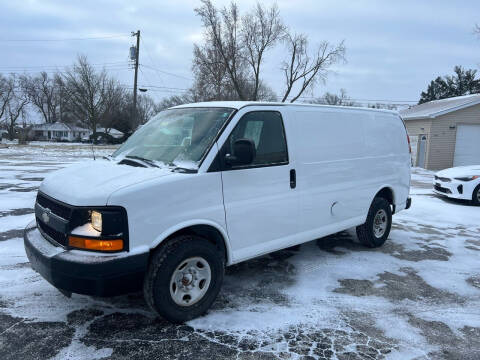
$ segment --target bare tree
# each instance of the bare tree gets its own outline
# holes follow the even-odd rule
[[[102,119],[109,115],[114,107],[118,104],[118,98],[123,91],[116,80],[109,78],[105,70],[98,72],[89,64],[85,56],[79,56],[75,65],[63,75],[63,80],[65,84],[65,93],[66,101],[65,105],[70,113],[74,115],[78,121],[90,129],[95,133],[98,125]]]
[[[4,121],[7,128],[9,139],[13,141],[15,134],[15,126],[20,117],[25,118],[25,108],[28,103],[28,99],[27,97],[20,87],[18,78],[15,74],[11,74],[9,78],[5,80],[4,89],[1,93],[6,95],[2,98],[2,104]]]
[[[225,7],[219,11],[210,0],[202,0],[202,6],[195,9],[196,14],[200,16],[205,32],[207,47],[196,47],[197,52],[199,50],[203,52],[203,57],[207,59],[212,50],[218,53],[218,58],[222,63],[225,68],[228,77],[240,100],[248,100],[242,88],[242,83],[245,78],[246,64],[242,53],[241,34],[241,23],[238,8],[236,4],[232,2],[229,8]]]
[[[318,98],[311,100],[310,103],[317,104],[333,105],[344,106],[357,106],[358,104],[353,101],[348,97],[347,92],[345,89],[340,89],[340,93],[338,94],[327,92],[322,96]]]
[[[173,95],[165,98],[155,105],[154,110],[155,113],[157,113],[164,110],[175,106],[184,104],[196,101],[192,100],[192,96],[191,92],[187,92],[187,93],[179,95]]]
[[[296,84],[300,86],[295,95],[291,97],[290,102],[296,101],[307,89],[311,88],[319,81],[325,81],[329,70],[332,65],[340,61],[344,60],[345,48],[343,40],[339,45],[332,45],[327,41],[323,41],[312,55],[308,48],[308,40],[305,34],[295,35],[290,34],[285,38],[288,54],[288,59],[282,65],[286,83],[286,89],[281,102],[286,102]]]
[[[258,3],[253,11],[242,18],[243,25],[241,34],[243,49],[247,61],[250,66],[253,73],[253,93],[250,100],[257,100],[260,83],[261,66],[264,59],[265,52],[276,44],[285,34],[285,27],[280,17],[279,9],[276,4],[267,9]]]
[[[319,81],[325,81],[332,65],[344,59],[345,47],[343,42],[333,45],[326,41],[321,42],[316,50],[309,49],[307,36],[303,34],[297,35],[290,35],[282,20],[277,6],[264,7],[259,1],[251,11],[241,17],[235,1],[227,7],[217,9],[210,0],[201,0],[202,5],[194,11],[201,19],[205,33],[204,42],[194,47],[193,69],[195,76],[194,92],[203,96],[204,100],[263,100],[268,87],[262,81],[263,64],[268,51],[283,41],[286,45],[288,57],[281,67],[285,77],[286,86],[282,101],[295,101],[307,90],[312,89]]]
[[[125,93],[124,89],[119,86],[116,80],[109,78],[106,82],[105,87],[102,93],[103,101],[102,112],[100,115],[99,120],[100,124],[104,126],[106,133],[109,133],[110,129],[115,127],[118,115],[118,110],[122,108],[122,104],[125,100]]]
[[[396,110],[398,109],[398,106],[395,104],[384,103],[380,103],[370,104],[371,103],[367,104],[368,109],[369,108],[379,109]]]
[[[155,108],[155,103],[153,99],[147,95],[141,95],[138,100],[137,107],[138,114],[137,117],[140,120],[140,124],[144,124],[156,113]]]
[[[202,100],[208,101],[211,100],[227,100],[231,97],[225,91],[229,83],[229,77],[222,56],[211,40],[201,47],[196,44],[194,46],[194,56],[192,69],[195,76],[195,87],[198,93],[202,94]]]
[[[10,81],[2,75],[0,73],[0,122],[4,116],[5,114],[6,116],[7,106],[13,94],[13,90],[14,90],[12,86],[10,86]]]
[[[60,87],[57,81],[55,81],[55,77],[49,77],[46,72],[42,72],[37,76],[24,75],[20,77],[20,85],[23,91],[24,91],[30,102],[34,107],[43,117],[46,123],[54,123],[58,120],[57,116],[60,105]]]

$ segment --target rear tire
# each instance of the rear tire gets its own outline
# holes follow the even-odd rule
[[[182,235],[171,240],[153,253],[144,281],[144,296],[147,303],[152,310],[162,317],[173,323],[181,323],[197,317],[205,313],[210,307],[216,298],[220,290],[224,275],[224,257],[211,242],[200,237],[189,235]]]
[[[392,221],[392,216],[391,207],[388,201],[382,197],[378,197],[373,200],[368,213],[366,222],[355,229],[360,242],[365,246],[372,248],[379,247],[383,245],[388,237],[390,232]]]
[[[472,196],[472,204],[476,206],[480,206],[480,185],[478,185],[474,190]]]

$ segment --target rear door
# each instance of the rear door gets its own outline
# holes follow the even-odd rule
[[[224,202],[227,226],[234,262],[269,252],[273,250],[288,246],[293,236],[297,234],[299,221],[298,200],[294,184],[293,160],[289,153],[288,148],[289,143],[283,115],[280,111],[266,108],[259,110],[251,110],[247,108],[237,114],[238,123],[231,124],[219,142],[221,149],[219,153],[222,173]],[[251,165],[236,167],[227,167],[223,161],[225,155],[232,152],[232,146],[234,141],[243,138],[251,139],[255,143],[256,151],[256,156]]]

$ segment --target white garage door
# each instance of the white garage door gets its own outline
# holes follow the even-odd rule
[[[454,166],[471,165],[476,165],[480,164],[480,125],[475,125],[459,124],[457,126],[456,141],[454,157]]]

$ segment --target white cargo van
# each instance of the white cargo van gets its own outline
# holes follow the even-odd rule
[[[143,288],[146,301],[154,311],[173,322],[182,322],[200,315],[210,307],[221,287],[225,267],[255,257],[354,227],[362,243],[369,247],[382,246],[390,233],[392,214],[409,207],[410,161],[408,137],[402,119],[394,112],[368,109],[294,104],[234,102],[212,102],[178,106],[159,113],[133,135],[111,157],[77,164],[51,174],[41,183],[35,206],[36,221],[25,230],[25,248],[33,268],[65,294],[77,293],[101,296],[115,295]]]

